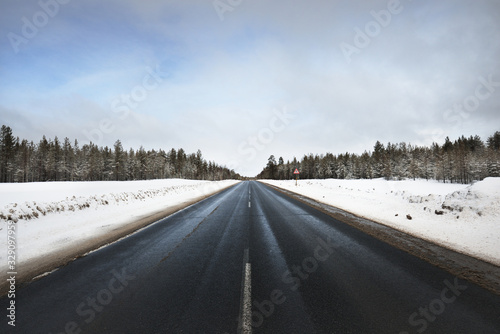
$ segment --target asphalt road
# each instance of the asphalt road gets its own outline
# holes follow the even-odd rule
[[[16,328],[9,327],[4,315],[0,326],[0,333],[236,333],[240,332],[273,333],[500,333],[500,297],[403,252],[257,182],[243,182],[156,223],[128,237],[77,260],[47,276],[18,289],[16,296]],[[7,297],[0,299],[1,308],[6,315]]]

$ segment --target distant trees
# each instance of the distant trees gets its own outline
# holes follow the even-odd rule
[[[261,178],[294,179],[293,171],[296,167],[301,171],[300,179],[325,178],[348,179],[369,179],[382,177],[395,180],[413,178],[433,179],[445,182],[469,183],[475,180],[481,180],[489,176],[500,177],[500,130],[483,142],[479,136],[461,137],[453,142],[447,137],[442,145],[434,143],[429,147],[417,146],[405,143],[383,145],[380,141],[376,141],[372,152],[365,152],[360,155],[350,153],[318,155],[307,154],[299,162],[295,157],[292,162],[288,161],[285,164],[282,157],[278,165],[272,163],[274,156],[270,157],[267,165],[257,177]]]
[[[43,137],[38,144],[14,137],[10,127],[3,125],[0,130],[0,182],[70,181],[133,180],[138,180],[168,178],[183,178],[203,180],[237,179],[241,176],[225,167],[204,159],[200,150],[196,153],[188,154],[181,148],[177,150],[146,150],[142,146],[137,150],[124,150],[121,141],[117,140],[112,148],[107,147],[100,147],[92,143],[80,146],[77,140],[72,143],[68,137],[61,142],[56,136],[53,140]]]

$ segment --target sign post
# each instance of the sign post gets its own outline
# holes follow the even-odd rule
[[[294,173],[296,176],[296,186],[297,186],[299,174],[300,174],[299,170],[296,168],[294,172]]]

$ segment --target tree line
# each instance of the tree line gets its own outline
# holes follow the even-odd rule
[[[188,154],[182,148],[165,151],[161,149],[157,150],[145,150],[142,146],[137,150],[124,150],[120,140],[116,141],[113,147],[101,147],[91,143],[80,146],[77,140],[72,141],[66,137],[62,142],[57,137],[48,140],[45,136],[37,143],[14,137],[11,127],[3,125],[0,131],[0,182],[32,182],[55,181],[110,181],[141,180],[171,178],[178,178],[202,180],[240,179],[240,175],[225,167],[204,159],[200,150],[195,153]]]
[[[293,171],[298,167],[301,179],[322,179],[326,178],[345,179],[361,179],[384,178],[388,180],[413,179],[431,179],[455,183],[469,183],[489,177],[500,177],[500,132],[498,131],[483,142],[479,136],[461,137],[452,142],[447,136],[442,146],[434,142],[430,147],[413,145],[402,142],[398,144],[389,143],[385,145],[378,141],[374,144],[373,151],[360,154],[345,153],[336,155],[329,153],[322,155],[305,154],[299,162],[296,158],[285,163],[281,156],[277,162],[274,155],[270,156],[266,166],[257,177],[272,179],[294,179]]]

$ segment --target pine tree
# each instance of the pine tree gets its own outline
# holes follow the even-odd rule
[[[373,176],[375,178],[379,178],[383,176],[384,174],[384,170],[385,150],[384,145],[379,141],[377,141],[374,146],[374,151],[372,155],[372,160],[373,160],[372,164]]]
[[[181,148],[177,150],[176,168],[178,176],[176,177],[183,178],[185,174],[185,167],[186,159],[187,159],[185,151]]]
[[[11,182],[12,180],[11,175],[14,161],[13,160],[15,156],[15,140],[10,127],[3,125],[0,131],[0,182]]]
[[[113,160],[112,170],[113,180],[120,181],[124,180],[125,178],[125,156],[121,141],[117,140],[114,145]]]
[[[489,137],[487,141],[487,170],[489,176],[500,177],[500,131],[496,131],[494,135]]]
[[[62,177],[61,175],[62,180],[67,181],[73,181],[74,179],[74,175],[73,171],[75,154],[72,147],[70,140],[66,137],[64,140],[62,151]]]
[[[27,182],[29,173],[30,163],[30,151],[28,142],[25,138],[19,145],[18,143],[18,148],[16,149],[17,155],[15,159],[16,163],[15,162],[16,168],[16,172],[14,176],[14,182]]]
[[[273,179],[275,179],[276,175],[276,171],[277,165],[274,155],[271,155],[268,159],[267,167],[268,171],[268,178]]]

